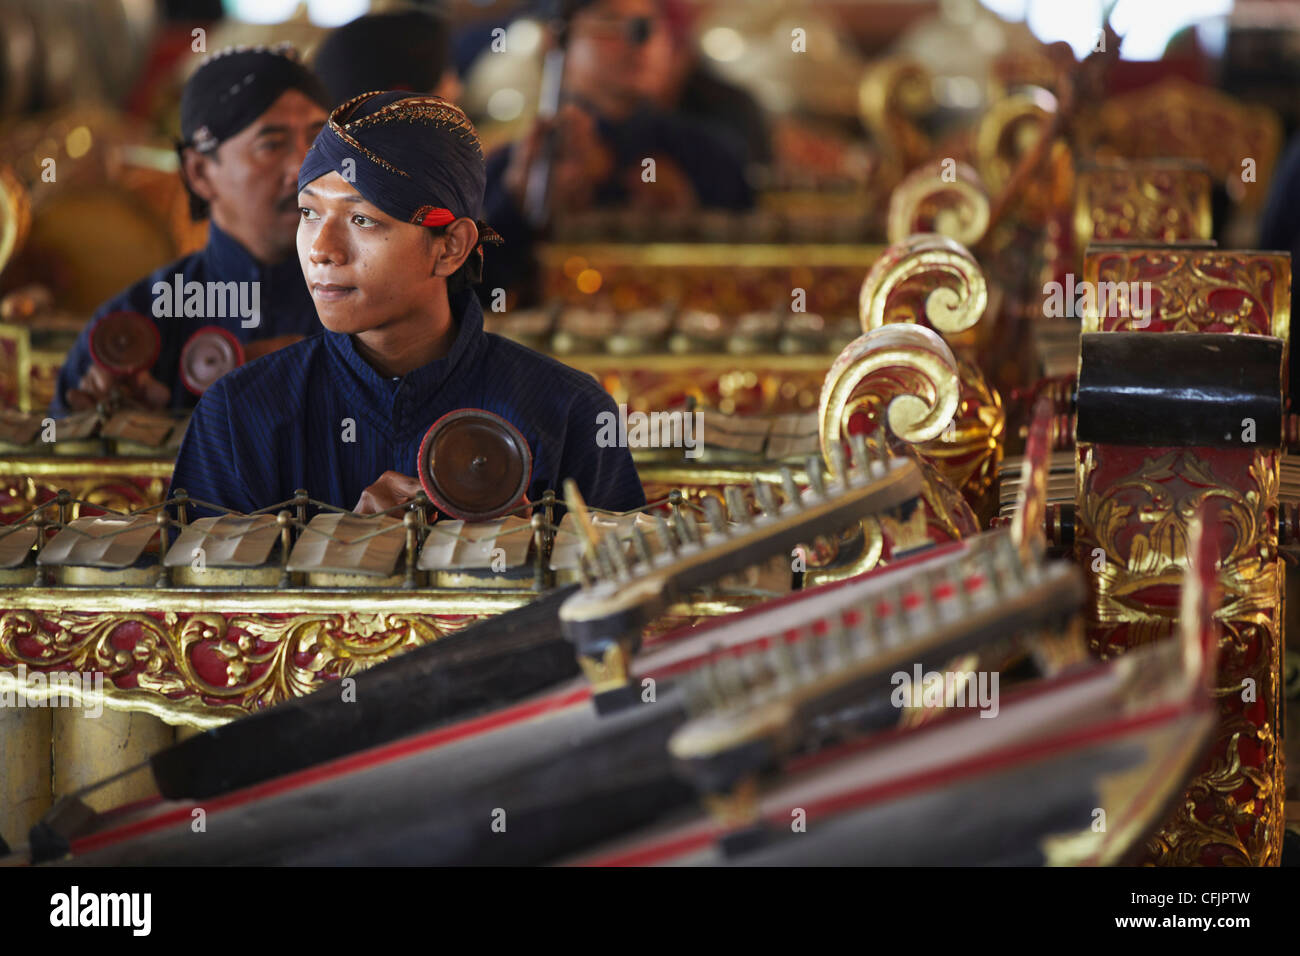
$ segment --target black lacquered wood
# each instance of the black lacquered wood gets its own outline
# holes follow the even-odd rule
[[[153,756],[151,763],[158,789],[169,798],[204,798],[257,783],[402,736],[508,704],[579,673],[571,645],[561,634],[556,612],[560,603],[576,589],[576,585],[550,591],[527,605],[471,625],[436,642],[400,655],[355,675],[355,698],[345,700],[337,683],[186,740]]]
[[[1283,340],[1266,336],[1188,333],[1085,333],[1081,338],[1080,372],[1078,381],[1076,439],[1081,442],[1134,445],[1270,449],[1281,448]]]

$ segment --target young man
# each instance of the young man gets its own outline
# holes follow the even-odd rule
[[[186,83],[181,104],[181,173],[191,197],[191,212],[196,220],[211,214],[208,244],[201,250],[157,270],[101,306],[64,361],[51,411],[56,416],[93,406],[118,386],[149,407],[184,409],[196,401],[181,380],[178,365],[187,338],[204,325],[219,325],[244,343],[249,357],[321,330],[295,254],[295,239],[298,221],[297,172],[312,141],[326,119],[327,95],[317,78],[297,61],[291,48],[227,49],[208,58]],[[91,361],[90,328],[100,316],[119,311],[135,312],[155,322],[162,344],[152,369],[124,382]]]
[[[172,489],[184,488],[192,498],[248,513],[290,498],[298,487],[335,506],[366,512],[382,511],[413,496],[421,487],[413,475],[422,436],[441,415],[462,408],[482,408],[506,419],[522,433],[534,456],[530,500],[572,477],[592,506],[624,511],[645,503],[642,488],[627,448],[598,448],[598,416],[616,406],[592,378],[483,330],[482,311],[471,287],[483,265],[480,240],[496,236],[476,219],[484,191],[483,156],[476,132],[462,110],[437,97],[387,92],[364,94],[336,108],[308,154],[299,175],[298,257],[326,332],[246,365],[220,379],[199,401],[176,463]]]

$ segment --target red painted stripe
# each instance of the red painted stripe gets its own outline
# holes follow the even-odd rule
[[[808,821],[852,809],[867,803],[886,802],[932,786],[1036,760],[1070,748],[1080,748],[1113,736],[1121,736],[1177,717],[1187,708],[1183,704],[1172,704],[1138,717],[1115,720],[1091,728],[1067,733],[1042,741],[1028,743],[931,769],[884,784],[871,785],[832,796],[804,807]],[[584,866],[645,866],[663,862],[700,849],[714,839],[712,830],[696,830],[652,844],[577,863]],[[767,822],[783,825],[789,820],[788,808],[767,815]]]
[[[1095,727],[1069,733],[1038,742],[1031,742],[983,756],[975,756],[951,765],[938,767],[887,784],[865,787],[825,799],[806,808],[809,820],[871,802],[882,802],[935,784],[972,776],[984,771],[993,771],[1051,756],[1072,748],[1081,749],[1112,736],[1120,736],[1169,720],[1183,713],[1185,705],[1175,704],[1166,706],[1139,717],[1112,721]],[[783,819],[780,812],[768,816],[770,821],[777,822]]]
[[[583,703],[590,698],[590,688],[582,687],[565,694],[553,694],[539,700],[508,708],[471,720],[430,731],[299,771],[206,801],[202,808],[214,813],[401,759],[416,753],[441,747],[472,736],[501,728]],[[188,823],[192,818],[191,810],[199,804],[190,803],[150,818],[84,837],[71,843],[73,854],[83,853],[180,823]]]
[[[827,763],[831,763],[855,753],[889,746],[899,739],[910,734],[929,733],[964,720],[981,720],[976,711],[968,708],[946,708],[946,712],[928,721],[920,727],[896,727],[813,754],[793,759],[783,766],[788,773],[802,773]],[[1000,706],[1004,708],[1017,706],[1023,702],[1056,693],[1075,684],[1098,678],[1101,669],[1109,665],[1098,663],[1060,675],[1042,684],[1015,687],[1000,695]]]
[[[663,643],[706,632],[711,628],[736,623],[760,613],[766,613],[794,602],[829,594],[838,589],[873,577],[877,577],[946,555],[969,549],[969,544],[961,540],[938,545],[901,560],[856,576],[828,583],[809,589],[797,591],[721,617],[702,625],[684,625],[644,643],[643,647],[648,649]]]
[[[631,867],[652,865],[666,859],[675,858],[703,849],[714,842],[716,830],[705,829],[698,832],[691,832],[662,844],[656,844],[593,860],[574,864],[575,866],[596,867]]]
[[[741,658],[750,653],[769,650],[777,637],[772,635],[697,654],[660,667],[636,672],[638,677],[652,677],[657,680],[672,677],[695,669],[708,661],[723,657]],[[842,612],[841,619],[845,627],[852,628],[861,623],[862,615],[856,608],[850,607]],[[800,628],[792,628],[784,631],[779,638],[787,644],[799,643],[805,636]],[[830,623],[825,617],[812,621],[811,630],[815,636],[824,636],[829,633]],[[883,618],[893,615],[895,608],[882,599],[874,608],[876,616]],[[952,585],[942,585],[934,591],[939,598],[952,597],[956,592]],[[907,596],[910,610],[919,607],[922,601],[920,595],[914,593]],[[982,579],[965,579],[964,584],[968,591],[976,590]],[[682,634],[683,638],[698,637],[705,629],[697,628],[693,632]],[[730,622],[735,615],[719,618],[720,622]]]

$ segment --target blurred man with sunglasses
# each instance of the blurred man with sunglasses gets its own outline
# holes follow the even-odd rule
[[[674,42],[661,0],[596,0],[584,6],[572,19],[561,109],[553,121],[537,123],[522,140],[488,157],[485,212],[497,225],[506,244],[485,273],[482,295],[490,295],[495,288],[526,290],[534,274],[530,250],[538,226],[524,214],[530,169],[543,158],[548,137],[553,129],[548,211],[554,216],[601,206],[633,206],[657,213],[708,208],[739,211],[751,208],[755,196],[745,174],[745,151],[733,138],[720,133],[707,122],[661,108],[674,68]],[[654,159],[654,178],[647,182],[647,159]]]

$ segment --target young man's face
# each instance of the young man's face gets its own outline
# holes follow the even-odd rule
[[[297,230],[297,248],[303,273],[314,300],[321,323],[331,331],[356,335],[414,315],[426,314],[433,296],[442,293],[443,278],[435,277],[443,247],[442,239],[430,241],[427,228],[395,220],[365,200],[338,172],[332,172],[309,183],[298,195],[300,221]]]
[[[297,176],[304,157],[328,116],[320,106],[296,89],[284,92],[255,122],[219,146],[214,157],[204,157],[197,170],[186,167],[193,187],[210,202],[214,221],[262,262],[277,262],[293,254],[299,216],[297,197]]]

